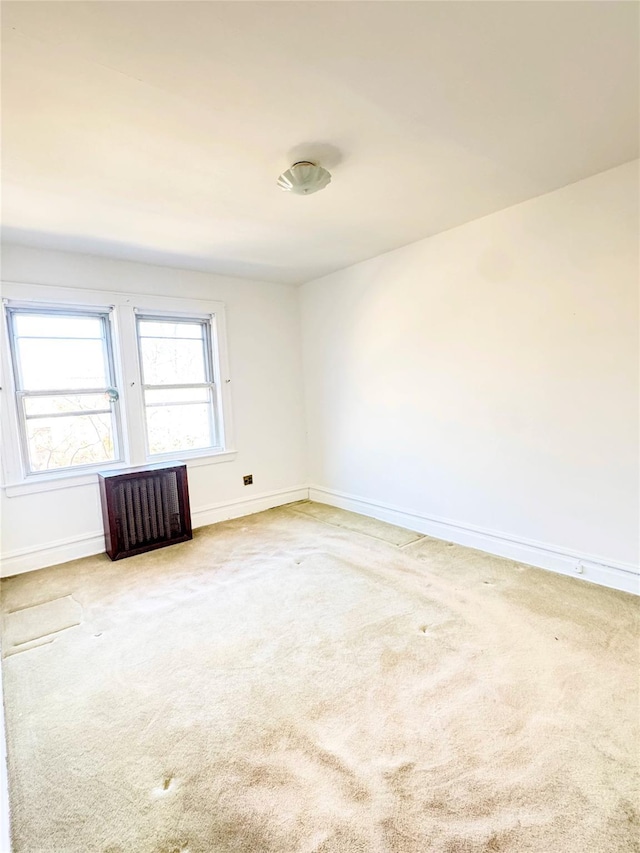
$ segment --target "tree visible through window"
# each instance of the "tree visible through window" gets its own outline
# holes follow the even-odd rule
[[[28,470],[32,472],[113,462],[119,459],[117,393],[114,384],[109,318],[107,313],[20,308],[8,310],[19,417]]]
[[[209,320],[158,317],[145,315],[137,318],[138,340],[143,383],[148,453],[154,455],[216,447],[218,443],[211,341],[211,325]]]
[[[160,313],[153,300],[147,311],[136,307],[132,296],[109,294],[116,304],[110,308],[101,303],[93,307],[8,300],[4,302],[14,385],[17,420],[10,414],[2,416],[11,448],[12,469],[9,477],[45,474],[49,472],[87,472],[124,462],[139,466],[149,461],[223,455],[229,434],[222,424],[228,397],[218,382],[221,328],[224,341],[224,315],[221,303],[211,303],[216,312],[187,314]],[[115,377],[119,377],[126,392],[121,400]]]

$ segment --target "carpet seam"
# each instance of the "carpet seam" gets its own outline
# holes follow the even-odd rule
[[[418,541],[423,538],[427,538],[425,534],[419,534],[415,531],[407,531],[416,533],[417,538],[409,542],[400,545],[390,542],[386,539],[358,530],[346,526],[333,523],[309,514],[291,509],[287,510],[300,516],[311,519],[335,528],[366,536],[380,542],[384,542],[397,548],[401,549]],[[387,522],[379,522],[382,524],[387,524]],[[399,528],[405,531],[406,528]]]

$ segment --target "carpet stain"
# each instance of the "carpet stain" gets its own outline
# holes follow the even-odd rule
[[[4,678],[14,853],[412,853],[638,853],[638,600],[625,595],[367,520],[297,505],[197,529],[192,542],[115,563],[100,555],[2,582]],[[56,630],[44,639],[26,640],[36,619],[20,634],[7,621],[12,615],[72,597],[77,630]],[[38,631],[63,624],[44,611]]]

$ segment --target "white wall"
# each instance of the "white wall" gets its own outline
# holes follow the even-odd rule
[[[564,553],[627,571],[638,564],[638,234],[637,163],[629,164],[307,284],[302,289],[80,255],[9,246],[3,252],[3,280],[56,286],[126,291],[222,301],[226,304],[237,460],[189,470],[195,524],[202,524],[305,496],[308,482],[318,487],[311,496],[532,563],[565,570]],[[98,487],[84,487],[9,497],[1,491],[4,574],[102,550]],[[309,455],[305,463],[299,300],[301,304]],[[254,473],[255,486],[242,486],[244,473]],[[591,579],[617,583],[601,573]]]
[[[237,457],[234,461],[189,468],[190,494],[195,525],[206,523],[302,496],[290,491],[306,484],[302,386],[301,382],[298,290],[289,286],[221,277],[213,275],[88,256],[13,246],[3,247],[2,281],[50,285],[52,300],[57,286],[172,296],[225,302],[232,395],[233,424]],[[1,491],[3,574],[103,550],[100,534],[102,527],[98,487],[92,485],[11,497]],[[244,487],[241,475],[253,473],[254,486]],[[234,506],[232,502],[258,497],[254,504]]]
[[[323,488],[316,496],[336,503],[341,493],[368,501],[349,505],[380,514],[382,505],[396,507],[424,519],[446,520],[466,531],[495,533],[630,569],[638,560],[638,168],[636,161],[307,284],[302,288],[302,328],[311,482]],[[444,528],[444,538],[456,538],[456,527]]]

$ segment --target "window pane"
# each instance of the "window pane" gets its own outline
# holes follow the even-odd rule
[[[196,403],[208,403],[210,400],[210,392],[208,387],[202,388],[191,388],[156,390],[149,390],[145,391],[145,402],[147,406],[158,406],[173,403],[183,404]]]
[[[153,406],[146,408],[148,442],[150,455],[210,447],[214,445],[211,423],[211,406],[207,404]]]
[[[20,313],[15,313],[14,320],[16,335],[20,337],[51,337],[74,338],[101,338],[103,333],[103,325],[101,319],[97,317],[51,315]]]
[[[89,389],[107,387],[108,383],[102,340],[85,340],[18,338],[17,346],[21,369],[23,390],[57,390],[81,388]]]
[[[141,338],[141,351],[145,384],[150,385],[173,384],[190,384],[207,382],[203,343],[201,339],[194,340],[163,338]]]
[[[31,470],[36,471],[74,466],[109,462],[115,459],[114,445],[111,416],[107,414],[67,417],[39,418],[26,421],[27,439]]]
[[[78,394],[31,397],[25,397],[24,401],[25,407],[25,412],[28,417],[66,413],[76,413],[84,411],[110,410],[110,403],[105,392],[104,394]]]
[[[158,337],[179,338],[202,339],[203,335],[203,323],[198,323],[139,320],[139,333],[140,337]]]

